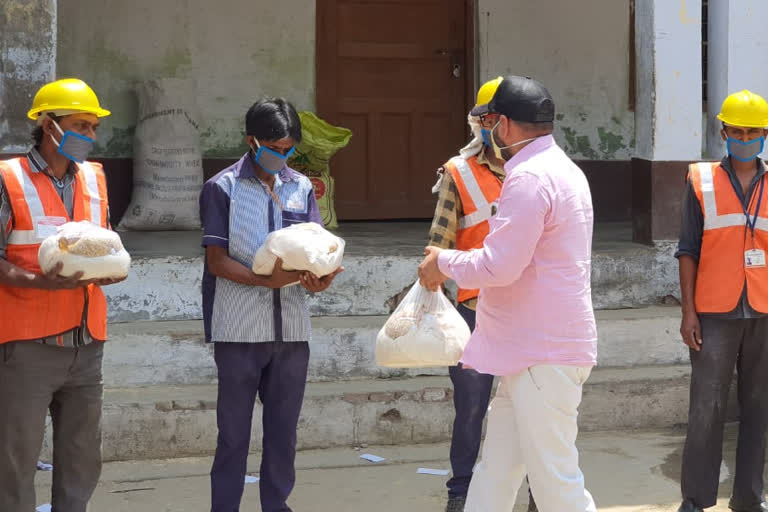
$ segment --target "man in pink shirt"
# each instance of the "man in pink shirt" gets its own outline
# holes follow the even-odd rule
[[[529,78],[509,76],[503,80],[490,103],[488,117],[496,122],[490,136],[495,153],[505,161],[506,174],[496,216],[490,220],[490,231],[482,249],[465,252],[427,247],[419,272],[422,284],[433,290],[449,278],[463,288],[480,288],[476,328],[461,360],[464,366],[502,377],[489,409],[488,426],[481,459],[472,479],[465,508],[466,512],[510,511],[526,473],[540,511],[595,511],[595,503],[585,487],[576,447],[578,407],[582,397],[582,387],[596,361],[597,333],[592,305],[590,280],[593,215],[589,186],[583,172],[560,150],[552,136],[555,104],[545,86]]]

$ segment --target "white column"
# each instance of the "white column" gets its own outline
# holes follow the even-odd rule
[[[57,17],[56,0],[45,0],[33,2],[26,0],[1,0],[0,5],[0,153],[24,152],[30,145],[31,141],[30,133],[32,125],[27,119],[26,114],[36,91],[45,83],[55,78],[57,40]]]
[[[635,114],[636,136],[636,158],[654,161],[696,160],[700,158],[702,147],[702,129],[701,0],[637,0],[635,13],[636,73],[636,99]]]
[[[709,0],[708,15],[708,68],[707,85],[708,105],[707,128],[707,156],[714,159],[722,157],[725,153],[726,149],[720,135],[721,124],[716,118],[722,103],[727,95],[744,89],[748,89],[768,99],[768,33],[765,27],[765,21],[768,17],[768,3],[764,0]]]

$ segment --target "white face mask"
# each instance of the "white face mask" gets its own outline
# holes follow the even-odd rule
[[[490,138],[494,153],[499,160],[508,161],[512,157],[506,158],[502,153],[503,150],[512,148],[534,140],[539,137],[534,137],[510,144],[506,146],[501,147],[497,144],[495,135],[495,131],[501,121],[500,119],[492,129]]]

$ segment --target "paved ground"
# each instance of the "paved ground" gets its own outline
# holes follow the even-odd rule
[[[413,511],[438,512],[443,510],[446,477],[416,474],[419,467],[447,469],[447,444],[388,447],[366,447],[361,450],[343,449],[307,451],[299,453],[297,486],[290,502],[295,512],[358,512]],[[580,439],[582,462],[588,487],[592,492],[600,510],[674,512],[679,503],[678,479],[683,433],[679,431],[658,432],[586,433]],[[102,481],[92,501],[91,512],[201,512],[209,510],[209,458],[111,463],[105,466]],[[720,492],[721,500],[713,510],[726,512],[735,444],[735,428],[729,425],[725,449],[725,461]],[[258,484],[248,484],[241,511],[258,511]],[[38,472],[38,504],[48,501],[50,473]],[[374,464],[359,459],[360,453],[370,453],[386,457],[386,462]],[[252,455],[248,468],[255,476],[258,472],[258,455]],[[520,492],[517,509],[522,510],[527,499],[526,493]]]

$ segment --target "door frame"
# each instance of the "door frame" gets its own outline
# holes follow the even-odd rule
[[[332,57],[331,49],[335,48],[337,41],[336,37],[337,29],[333,22],[333,17],[328,16],[329,9],[333,8],[338,0],[316,0],[315,69],[315,105],[318,116],[327,119],[332,105],[331,96],[336,74],[335,61]],[[479,73],[477,66],[477,16],[478,0],[463,0],[465,16],[464,53],[462,61],[464,67],[465,87],[465,109],[468,113],[475,102],[475,94]],[[410,0],[401,0],[406,4]]]

